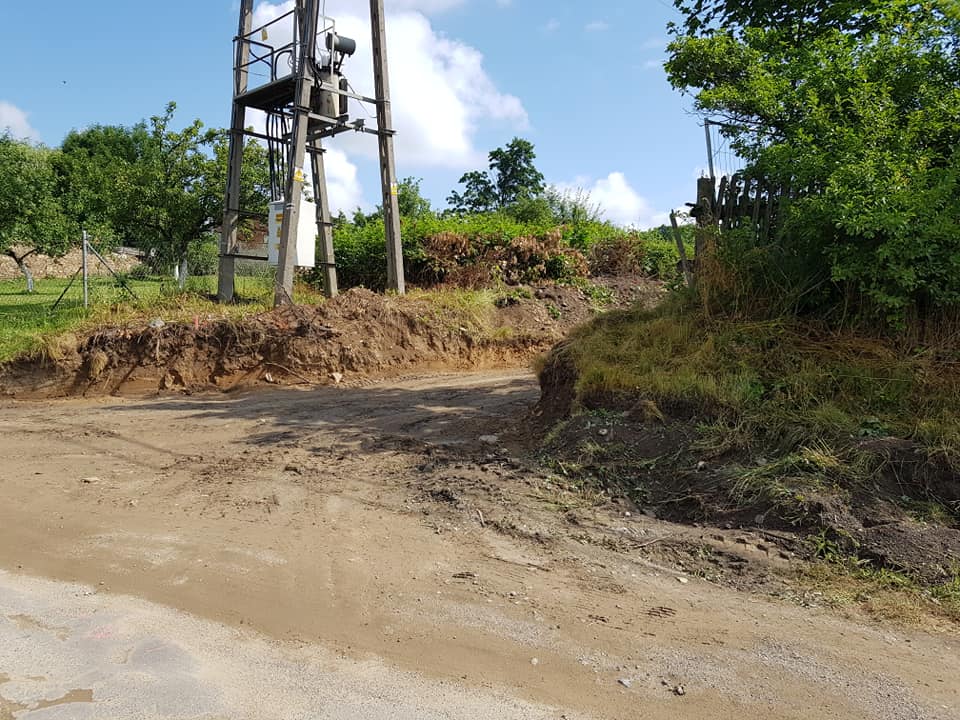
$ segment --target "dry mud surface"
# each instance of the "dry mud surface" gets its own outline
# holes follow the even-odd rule
[[[0,719],[67,718],[717,718],[950,719],[960,717],[960,640],[953,632],[894,629],[709,583],[663,563],[655,551],[662,539],[698,530],[580,501],[519,458],[512,428],[538,398],[536,379],[522,371],[412,378],[357,386],[137,400],[110,398],[0,403]],[[790,561],[765,557],[756,538],[733,532],[727,540],[757,563]]]

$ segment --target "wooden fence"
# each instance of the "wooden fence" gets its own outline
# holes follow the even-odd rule
[[[766,244],[776,237],[776,232],[783,218],[783,213],[791,197],[789,189],[771,182],[767,178],[746,176],[739,173],[721,178],[716,194],[714,209],[714,222],[718,225],[721,234],[733,230],[751,229],[758,244]]]

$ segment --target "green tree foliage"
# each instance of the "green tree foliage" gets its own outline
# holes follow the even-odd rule
[[[139,200],[128,207],[127,230],[140,246],[149,251],[156,262],[185,266],[190,244],[214,227],[222,216],[223,187],[215,188],[210,180],[215,174],[215,160],[207,153],[216,138],[216,131],[206,130],[198,119],[179,132],[171,128],[176,105],[170,102],[163,114],[151,118],[148,128],[149,136],[133,169],[133,188]]]
[[[64,212],[74,225],[87,231],[99,241],[109,241],[128,235],[130,216],[139,199],[135,189],[137,164],[144,153],[150,136],[144,123],[131,127],[96,125],[81,131],[71,131],[65,139],[55,162],[58,192]]]
[[[397,185],[397,194],[399,211],[402,218],[417,219],[434,215],[430,201],[423,197],[421,189],[422,178],[408,177],[399,181]],[[353,221],[358,227],[383,218],[382,205],[378,205],[373,213],[364,213],[360,207],[356,208],[353,214]]]
[[[55,178],[53,166],[55,151],[14,139],[8,134],[1,134],[0,139],[0,251],[14,259],[26,278],[28,291],[33,291],[33,278],[24,262],[25,258],[37,251],[60,256],[70,245],[69,229],[55,194]],[[15,245],[25,249],[18,252]]]
[[[698,111],[726,121],[724,131],[756,172],[806,194],[791,205],[774,246],[764,248],[737,247],[738,255],[753,262],[768,292],[782,294],[786,285],[807,306],[857,300],[862,311],[900,320],[910,310],[926,311],[960,304],[960,124],[960,57],[957,53],[957,14],[950,4],[901,0],[734,2],[730,0],[675,0],[686,21],[675,27],[667,69],[672,85],[694,95]]]
[[[533,144],[520,138],[515,138],[504,147],[493,150],[488,155],[489,165],[487,171],[474,171],[464,174],[458,183],[464,186],[463,192],[454,191],[448,198],[449,205],[457,212],[464,213],[507,209],[519,201],[539,196],[544,190],[544,176],[537,169],[534,163],[536,156]]]
[[[122,239],[148,251],[154,268],[167,270],[171,265],[208,269],[209,263],[186,262],[210,251],[195,245],[210,244],[210,234],[222,221],[229,151],[229,133],[205,129],[198,120],[179,131],[172,128],[176,104],[170,103],[162,114],[131,127],[97,126],[69,133],[56,160],[59,193],[65,213],[76,226],[85,228],[101,240]],[[240,200],[243,211],[266,215],[269,196],[269,167],[266,149],[251,140],[245,144]]]

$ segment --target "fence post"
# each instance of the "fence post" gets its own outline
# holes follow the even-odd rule
[[[716,226],[715,209],[715,199],[716,189],[715,178],[699,178],[697,184],[697,226],[695,246],[695,261],[699,267],[715,233]]]
[[[89,303],[88,288],[88,234],[84,229],[82,240],[82,275],[83,297],[83,304],[84,308],[87,308]]]
[[[694,278],[691,267],[686,255],[686,249],[683,243],[682,236],[677,221],[676,211],[671,211],[670,215],[670,219],[684,277],[688,288],[693,288],[694,284]]]

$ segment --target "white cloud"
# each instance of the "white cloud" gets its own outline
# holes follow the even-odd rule
[[[344,152],[330,148],[324,155],[324,167],[327,181],[328,201],[333,215],[336,216],[341,210],[348,215],[359,206],[366,210],[370,209],[365,200],[357,175],[357,167],[352,163]]]
[[[28,114],[19,108],[12,104],[4,101],[0,101],[0,132],[9,131],[12,136],[18,139],[37,141],[40,139],[39,133],[30,125],[28,118]]]
[[[621,226],[644,228],[657,227],[668,222],[669,212],[657,212],[647,200],[638,193],[629,183],[623,172],[612,172],[607,177],[593,181],[585,177],[578,178],[572,183],[561,183],[557,185],[558,189],[574,192],[581,189],[589,194],[589,200],[592,205],[597,205],[606,219]]]
[[[550,18],[542,28],[545,32],[550,33],[556,32],[560,27],[560,21],[555,18]]]
[[[422,12],[428,14],[444,11],[464,4],[465,0],[390,0],[389,7],[389,11],[402,10],[409,10]]]
[[[608,30],[609,26],[607,22],[600,20],[595,20],[586,24],[584,29],[588,32],[602,32]]]
[[[409,166],[438,166],[458,169],[482,163],[484,155],[474,147],[475,134],[482,123],[501,122],[521,131],[528,126],[528,117],[520,99],[499,90],[484,69],[482,54],[473,47],[437,32],[425,14],[455,6],[458,0],[398,0],[391,5],[387,15],[387,45],[390,61],[390,81],[394,128],[397,132],[396,147],[401,176]],[[374,95],[368,5],[365,0],[327,0],[327,14],[336,19],[338,32],[357,40],[357,53],[344,64],[344,71],[352,86],[360,95]],[[377,144],[374,137],[349,133],[331,140],[331,145],[352,154],[376,158]],[[288,1],[281,3],[262,2],[255,8],[254,27],[288,11],[294,3]],[[373,108],[352,101],[349,106],[352,118],[365,118],[372,125]],[[271,29],[270,44],[279,44],[290,36],[290,28],[279,23]]]

